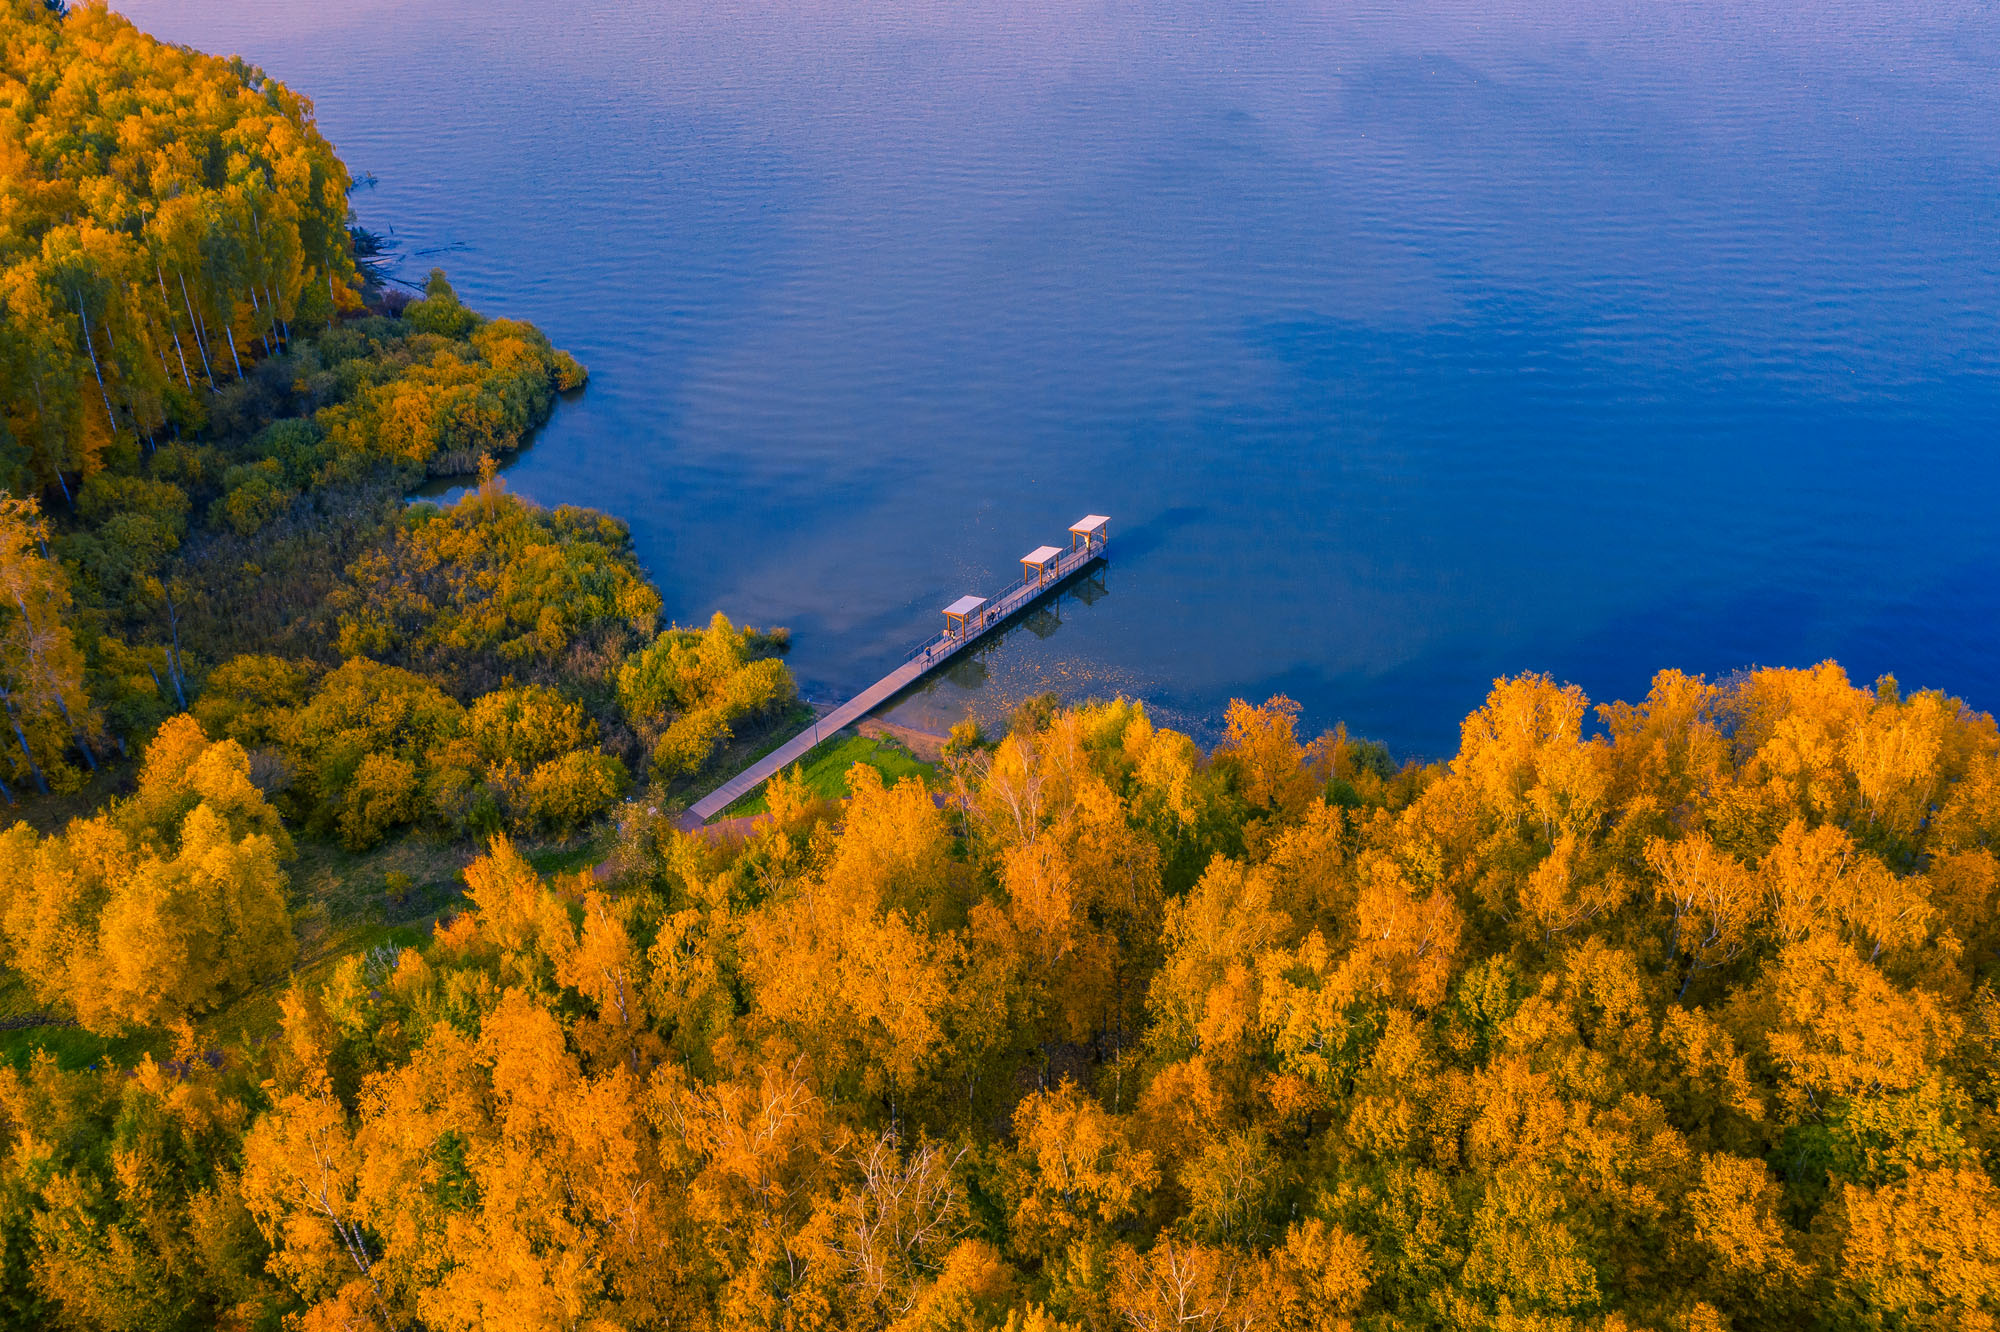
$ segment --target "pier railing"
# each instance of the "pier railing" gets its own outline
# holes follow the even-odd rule
[[[690,829],[724,810],[787,765],[804,758],[824,736],[834,734],[921,679],[929,671],[1041,599],[1054,593],[1064,582],[1105,555],[1107,542],[1100,537],[1083,546],[1074,546],[1052,559],[1032,582],[1024,579],[980,609],[959,631],[939,634],[914,648],[898,668],[753,763],[689,807],[683,826]]]
[[[1087,545],[1068,549],[1046,566],[1035,581],[1022,580],[988,603],[958,631],[943,631],[919,644],[905,655],[903,662],[932,661],[955,653],[1044,595],[1089,564],[1103,557],[1108,541],[1101,537]]]

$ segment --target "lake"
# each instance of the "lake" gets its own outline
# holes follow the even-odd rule
[[[1838,658],[1858,681],[1882,672],[2000,706],[2000,13],[1980,3],[1550,3],[1514,8],[1423,0],[712,0],[558,6],[526,0],[119,0],[117,7],[161,38],[245,57],[315,99],[321,127],[359,177],[358,219],[397,238],[405,277],[442,265],[471,305],[536,322],[592,369],[591,383],[505,471],[510,487],[540,502],[590,504],[625,519],[673,617],[790,625],[793,668],[810,698],[843,698],[892,668],[961,593],[993,594],[1083,513],[1112,514],[1113,558],[1100,575],[894,710],[919,726],[1000,712],[1033,691],[1142,697],[1161,720],[1212,741],[1231,697],[1293,696],[1313,731],[1339,720],[1407,755],[1445,756],[1494,675],[1541,669],[1604,698],[1642,696],[1657,667],[1710,673]]]

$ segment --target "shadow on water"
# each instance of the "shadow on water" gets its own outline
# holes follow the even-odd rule
[[[1039,604],[990,633],[943,668],[928,675],[882,708],[882,715],[903,724],[940,732],[970,715],[989,728],[1003,720],[1022,700],[1050,689],[1069,700],[1129,692],[1111,679],[1092,689],[1090,676],[1066,655],[1061,630],[1090,618],[1090,612],[1111,595],[1109,563],[1099,563]]]
[[[983,688],[991,682],[992,673],[982,652],[971,652],[954,659],[943,671],[932,677],[932,681],[943,680],[962,690],[975,691]],[[923,685],[918,686],[919,691],[925,689],[932,683],[928,681]]]
[[[1069,591],[1085,606],[1095,605],[1098,601],[1110,593],[1102,577],[1103,571],[1101,565],[1098,569],[1078,580]]]
[[[1062,628],[1062,621],[1058,609],[1050,605],[1045,605],[1035,609],[1023,618],[1023,626],[1040,639],[1045,641],[1053,637]]]

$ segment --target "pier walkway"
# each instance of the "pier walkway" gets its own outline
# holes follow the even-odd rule
[[[987,602],[964,597],[947,612],[947,629],[911,651],[902,665],[694,803],[685,826],[699,826],[757,788],[760,784],[854,722],[1056,590],[1086,568],[1106,557],[1105,519],[1092,514],[1072,529],[1072,548],[1041,547],[1023,560],[1024,578],[1005,593]]]

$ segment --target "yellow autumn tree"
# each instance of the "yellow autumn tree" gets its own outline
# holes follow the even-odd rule
[[[234,741],[208,742],[191,717],[171,720],[150,749],[138,792],[107,815],[73,821],[63,832],[43,837],[22,823],[0,839],[0,921],[12,961],[48,1003],[71,1006],[84,1026],[107,1032],[166,1024],[213,1009],[246,986],[279,975],[295,954],[281,863],[291,843],[250,779],[248,757]]]
[[[32,783],[42,791],[72,788],[79,779],[71,754],[95,766],[87,737],[93,718],[83,684],[83,660],[70,626],[71,594],[67,574],[49,552],[49,530],[34,501],[13,498],[0,491],[0,714],[0,756],[10,803],[12,789]]]
[[[1927,1330],[1993,1328],[2000,1305],[2000,1191],[1985,1172],[1964,1168],[1919,1172],[1900,1182],[1874,1190],[1845,1186],[1834,1210],[1833,1230],[1839,1243],[1835,1284],[1860,1326]]]
[[[1023,1098],[1014,1116],[1016,1148],[1007,1165],[1005,1177],[1011,1225],[1028,1251],[1057,1257],[1073,1245],[1101,1244],[1118,1224],[1139,1212],[1158,1177],[1153,1155],[1131,1143],[1122,1123],[1071,1083]]]

